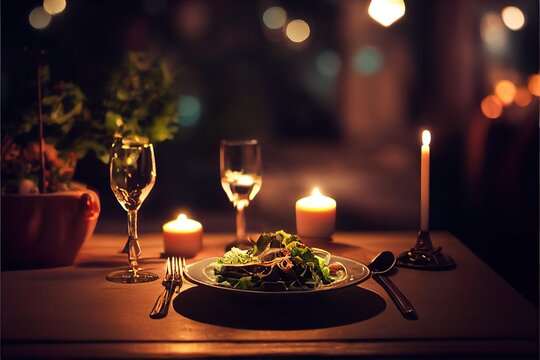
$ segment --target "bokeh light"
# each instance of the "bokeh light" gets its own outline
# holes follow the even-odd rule
[[[534,74],[529,77],[528,86],[529,91],[534,95],[536,96],[540,96],[540,74]]]
[[[485,117],[492,119],[495,119],[501,116],[503,108],[503,105],[501,101],[496,95],[490,95],[486,97],[481,101],[481,110]]]
[[[268,28],[273,30],[282,28],[285,24],[287,19],[287,15],[285,10],[282,7],[276,6],[267,9],[263,14],[263,22]]]
[[[175,2],[173,6],[172,12],[173,28],[178,34],[187,39],[193,41],[199,39],[205,35],[209,29],[210,21],[211,21],[209,8],[210,4],[208,2],[200,1],[185,1],[183,2]]]
[[[179,100],[177,106],[177,110],[180,118],[179,123],[185,126],[192,126],[198,122],[201,114],[201,105],[200,101],[197,97],[193,96],[182,96]]]
[[[516,87],[511,81],[507,80],[499,80],[495,85],[495,95],[501,100],[504,105],[508,105],[512,103],[514,99],[516,92]]]
[[[300,43],[304,41],[309,37],[310,33],[310,28],[307,22],[304,21],[304,20],[298,19],[290,21],[286,28],[286,35],[291,41],[296,43]]]
[[[338,53],[334,51],[328,50],[322,52],[317,56],[316,61],[316,67],[318,72],[322,75],[326,77],[333,77],[337,76],[341,68],[341,59]]]
[[[384,58],[382,54],[379,49],[373,46],[367,46],[360,49],[355,55],[353,59],[353,65],[356,72],[363,76],[367,76],[375,74],[381,69],[384,61]]]
[[[502,54],[506,49],[508,41],[508,32],[503,23],[501,18],[499,14],[494,12],[488,12],[482,17],[480,29],[481,31],[481,37],[483,41],[486,48],[490,51],[495,54]]]
[[[502,9],[501,16],[504,23],[509,29],[515,31],[519,30],[524,27],[525,21],[525,17],[522,11],[518,8],[514,6],[509,6]]]
[[[405,14],[405,4],[403,0],[372,0],[369,6],[368,11],[369,15],[376,21],[386,27],[390,26],[392,24],[399,19]]]
[[[36,29],[44,29],[50,24],[52,17],[48,12],[46,12],[44,8],[40,6],[35,8],[30,12],[29,17],[28,19],[31,26]]]
[[[61,13],[66,7],[66,0],[44,0],[43,3],[43,7],[46,12],[52,15],[55,15]]]
[[[525,107],[530,104],[532,100],[532,96],[528,89],[525,87],[521,87],[516,90],[515,98],[514,96],[514,101],[518,106]]]

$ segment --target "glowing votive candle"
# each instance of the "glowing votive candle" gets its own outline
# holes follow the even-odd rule
[[[312,238],[330,238],[334,232],[335,227],[336,205],[336,201],[329,197],[323,196],[317,188],[314,188],[311,196],[306,197],[299,199],[296,203],[296,224],[297,232],[301,237]]]
[[[200,222],[190,219],[189,220],[185,214],[180,214],[177,219],[169,222],[163,225],[163,229],[164,251],[167,256],[177,256],[191,258],[195,256],[202,248],[202,240],[203,228]]]

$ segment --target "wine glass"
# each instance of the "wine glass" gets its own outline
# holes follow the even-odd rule
[[[262,184],[261,163],[261,152],[257,140],[238,141],[222,140],[220,148],[220,162],[221,184],[229,199],[233,204],[237,211],[236,222],[236,240],[228,245],[227,250],[233,247],[246,248],[253,246],[246,237],[246,227],[244,210],[250,203],[260,190]]]
[[[110,186],[121,206],[127,211],[128,219],[128,259],[130,268],[109,273],[106,277],[109,281],[120,283],[139,283],[150,282],[158,279],[158,275],[139,268],[138,259],[140,252],[137,231],[137,212],[154,185],[156,177],[156,169],[153,146],[136,140],[126,139],[117,140],[113,144],[110,153]]]

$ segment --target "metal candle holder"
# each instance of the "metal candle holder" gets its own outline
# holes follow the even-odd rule
[[[408,251],[401,253],[398,257],[396,263],[397,266],[415,269],[426,270],[445,270],[454,268],[456,265],[455,261],[449,256],[442,253],[442,247],[434,248],[431,241],[429,231],[425,230],[420,230],[417,239],[416,245]]]

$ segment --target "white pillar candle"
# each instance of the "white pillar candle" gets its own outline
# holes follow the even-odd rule
[[[191,258],[195,256],[202,248],[202,240],[203,228],[200,222],[190,219],[189,220],[185,214],[180,214],[177,219],[169,222],[163,225],[163,229],[164,251],[167,256],[177,256]]]
[[[329,197],[322,195],[317,188],[314,188],[311,196],[306,197],[299,199],[296,203],[296,222],[297,232],[301,237],[312,238],[330,238],[334,232],[335,227],[336,205],[336,201]]]
[[[421,231],[429,231],[429,196],[430,174],[430,148],[431,134],[427,129],[422,132],[422,140],[423,144],[421,148],[421,216]]]

